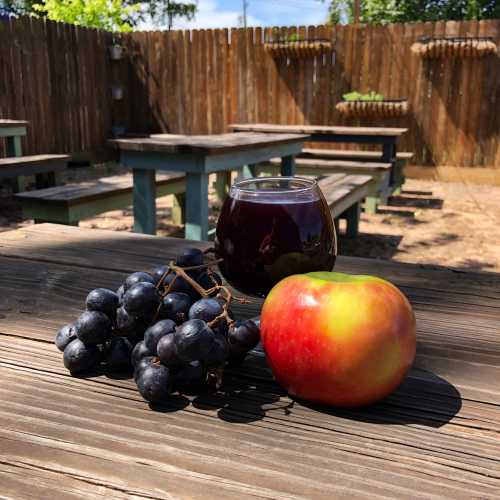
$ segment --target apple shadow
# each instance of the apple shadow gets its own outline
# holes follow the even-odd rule
[[[216,410],[218,417],[226,422],[241,423],[254,422],[272,414],[282,419],[292,415],[296,404],[318,412],[336,417],[376,424],[406,425],[415,424],[433,428],[438,428],[446,424],[458,414],[462,406],[461,395],[457,388],[444,378],[430,371],[414,367],[396,391],[382,400],[372,405],[353,409],[335,408],[307,402],[291,396],[274,380],[260,345],[247,357],[242,369],[228,370],[223,385],[218,393],[208,393],[200,394],[191,401],[197,409]]]
[[[354,409],[334,408],[313,404],[297,399],[297,402],[304,406],[329,415],[367,423],[380,424],[403,425],[416,424],[433,428],[438,428],[446,424],[458,414],[462,406],[461,394],[456,387],[443,378],[431,372],[414,368],[395,392],[377,403],[364,407]]]

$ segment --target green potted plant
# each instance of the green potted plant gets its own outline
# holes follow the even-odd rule
[[[367,93],[361,93],[357,91],[353,91],[343,95],[343,100],[336,104],[336,109],[343,115],[349,117],[397,117],[406,115],[408,111],[408,104],[407,99],[402,98],[398,99],[387,99],[381,94],[371,91]]]

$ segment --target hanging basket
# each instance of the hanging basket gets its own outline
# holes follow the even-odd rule
[[[265,42],[264,45],[265,50],[270,53],[273,57],[278,58],[304,59],[324,54],[332,50],[332,44],[329,40],[323,39],[319,39],[315,40],[306,40],[290,41],[282,40]]]
[[[337,103],[336,108],[340,113],[347,117],[400,117],[406,115],[408,111],[408,101],[405,99],[385,99],[380,101],[365,101],[361,100],[343,101]]]
[[[483,57],[487,55],[496,53],[497,46],[491,37],[446,37],[442,38],[421,38],[411,46],[411,51],[426,59],[445,58],[455,58]]]

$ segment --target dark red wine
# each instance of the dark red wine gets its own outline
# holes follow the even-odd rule
[[[247,200],[235,199],[229,196],[224,203],[217,227],[215,245],[217,255],[224,260],[219,265],[222,273],[232,286],[245,293],[264,297],[274,285],[286,276],[314,271],[331,271],[335,262],[336,243],[333,223],[326,203],[322,197],[308,200],[287,200],[282,202],[266,199]]]

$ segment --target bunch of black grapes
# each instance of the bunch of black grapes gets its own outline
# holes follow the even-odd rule
[[[231,294],[222,284],[220,276],[211,269],[211,264],[206,262],[202,250],[191,248],[185,250],[172,264],[155,268],[151,273],[136,272],[128,276],[117,292],[103,288],[94,289],[87,296],[86,309],[73,324],[64,325],[56,335],[55,344],[63,353],[64,366],[73,374],[87,373],[98,368],[114,371],[133,370],[134,378],[140,393],[146,401],[156,403],[165,401],[172,392],[190,393],[208,388],[211,381],[218,385],[224,368],[227,364],[240,364],[248,352],[260,341],[260,330],[252,320],[234,321],[230,310]]]

